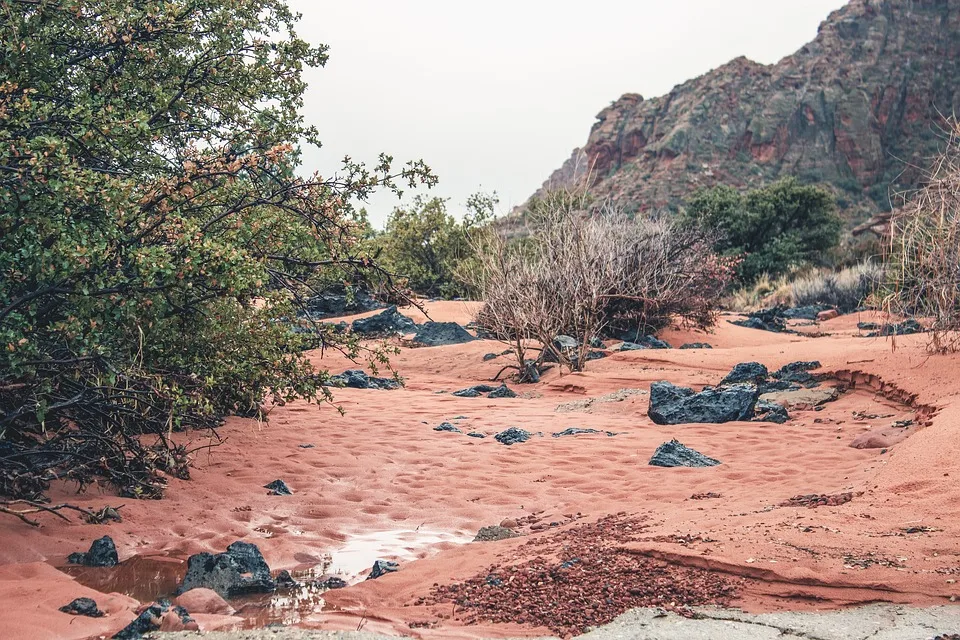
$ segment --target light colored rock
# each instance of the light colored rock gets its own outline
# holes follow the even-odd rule
[[[811,409],[837,399],[840,393],[833,387],[820,387],[820,388],[779,391],[762,394],[759,399],[777,404],[789,410],[800,410]]]
[[[182,594],[176,598],[175,603],[184,608],[191,613],[227,615],[232,615],[234,610],[229,603],[213,590],[205,588],[194,588]]]
[[[828,310],[822,311],[817,314],[817,322],[824,322],[839,317],[839,312],[835,309],[830,309]]]

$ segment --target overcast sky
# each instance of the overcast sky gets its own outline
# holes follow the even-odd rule
[[[625,92],[636,92],[648,98],[667,93],[672,87],[741,55],[762,63],[774,63],[814,38],[819,23],[845,0],[611,0],[604,3],[566,0],[487,0],[481,3],[458,0],[289,0],[294,9],[304,14],[298,34],[311,42],[330,44],[330,59],[325,68],[308,70],[305,117],[321,131],[324,147],[305,151],[305,165],[329,176],[345,154],[372,163],[382,151],[400,161],[423,158],[441,178],[434,194],[450,198],[451,211],[460,212],[467,196],[479,190],[499,192],[501,213],[526,200],[587,136],[598,112]],[[398,201],[392,198],[375,198],[367,207],[378,227]]]

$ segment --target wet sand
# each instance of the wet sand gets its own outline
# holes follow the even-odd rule
[[[35,530],[12,518],[0,518],[0,626],[10,638],[83,638],[116,632],[133,618],[136,599],[92,591],[61,570],[67,556],[106,534],[116,540],[121,560],[150,555],[154,563],[133,560],[124,579],[98,587],[132,592],[131,581],[142,585],[136,596],[147,599],[177,578],[184,558],[199,551],[219,552],[238,539],[256,543],[273,569],[339,571],[354,577],[376,558],[399,558],[401,571],[324,595],[324,610],[314,600],[281,621],[307,626],[435,637],[550,636],[548,629],[516,624],[463,626],[449,606],[409,606],[435,585],[465,580],[494,565],[524,558],[523,544],[551,523],[588,522],[619,511],[649,518],[645,539],[623,545],[627,552],[681,566],[706,568],[744,581],[734,604],[749,611],[814,610],[878,600],[922,605],[941,604],[960,594],[955,580],[960,572],[960,457],[955,425],[960,417],[958,356],[927,356],[922,335],[898,338],[895,352],[887,340],[858,337],[855,323],[876,318],[865,314],[841,317],[803,330],[829,333],[821,338],[769,333],[730,325],[725,316],[712,334],[670,329],[661,336],[673,345],[708,341],[713,350],[626,351],[592,362],[584,374],[547,373],[539,385],[511,385],[522,396],[514,399],[458,398],[448,393],[490,379],[508,359],[483,360],[483,354],[504,350],[499,343],[483,341],[448,347],[406,348],[392,361],[407,383],[400,391],[338,389],[336,398],[346,413],[296,403],[272,410],[269,424],[232,417],[218,432],[224,443],[196,455],[191,481],[171,480],[163,501],[131,501],[94,487],[79,496],[72,485],[57,487],[50,497],[92,508],[122,505],[123,522],[106,525],[69,524],[42,515],[44,526]],[[758,361],[773,369],[795,360],[819,360],[845,393],[819,410],[796,411],[789,423],[657,426],[646,416],[649,383],[662,380],[693,387],[717,383],[737,362]],[[646,465],[657,446],[673,438],[723,463],[707,469],[663,469]],[[480,528],[506,519],[521,521],[525,537],[493,543],[467,543]],[[468,430],[492,435],[512,425],[544,435],[513,446],[466,436]],[[847,504],[811,508],[779,506],[796,495],[854,493]],[[109,615],[96,619],[73,617],[56,610],[79,595],[93,597]],[[439,302],[428,307],[432,319],[467,322],[476,305]],[[203,629],[251,624],[241,616],[195,616]],[[341,356],[329,352],[318,362],[335,373],[354,366]],[[270,497],[262,486],[280,477],[295,495]],[[551,438],[570,426],[618,433]],[[849,445],[867,432],[881,448],[856,449]],[[432,431],[443,421],[454,421],[465,434]],[[598,402],[622,389],[640,390],[618,401]],[[904,430],[892,424],[908,418],[917,424]],[[194,434],[194,446],[212,442]],[[710,492],[720,498],[690,499]]]

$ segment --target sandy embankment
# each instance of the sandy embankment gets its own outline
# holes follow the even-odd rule
[[[539,385],[515,387],[524,396],[516,399],[457,398],[445,393],[487,380],[501,368],[504,359],[483,362],[482,355],[503,350],[502,344],[482,341],[451,347],[404,349],[393,361],[408,385],[397,391],[341,390],[336,397],[347,413],[296,404],[274,410],[269,424],[233,418],[219,431],[226,442],[196,458],[192,481],[171,480],[166,500],[136,503],[94,488],[80,497],[64,486],[52,498],[95,508],[123,503],[124,522],[110,525],[66,524],[47,517],[42,529],[31,529],[11,518],[0,518],[0,626],[8,638],[82,638],[115,631],[131,619],[136,602],[128,596],[93,594],[57,568],[72,551],[85,550],[93,539],[109,533],[117,542],[121,559],[141,554],[181,557],[200,551],[220,551],[239,538],[258,544],[273,569],[306,569],[322,563],[327,553],[347,566],[378,554],[378,541],[393,540],[403,556],[423,558],[384,578],[327,594],[328,609],[289,620],[307,626],[356,629],[362,618],[365,630],[443,637],[494,635],[548,635],[545,629],[516,625],[486,625],[459,629],[446,608],[408,606],[437,583],[457,582],[517,555],[527,539],[461,545],[482,526],[533,515],[547,523],[580,513],[585,521],[623,511],[650,518],[649,539],[628,545],[632,552],[749,578],[736,604],[751,610],[820,608],[877,599],[921,604],[942,603],[960,592],[953,579],[960,570],[960,458],[955,426],[960,416],[958,358],[924,354],[922,336],[901,338],[894,353],[887,341],[856,337],[856,315],[823,323],[826,338],[779,335],[732,326],[724,318],[711,335],[673,330],[662,336],[672,344],[705,340],[715,349],[628,352],[592,362],[588,372],[561,376],[551,371]],[[799,411],[788,424],[741,423],[657,427],[647,417],[645,392],[619,402],[594,404],[588,411],[556,412],[557,406],[629,388],[645,391],[658,379],[691,386],[714,384],[737,362],[758,361],[773,369],[794,360],[818,360],[853,389],[819,411]],[[646,464],[655,447],[674,438],[724,463],[709,469],[660,469]],[[888,450],[849,448],[865,431],[886,429],[907,415],[931,422]],[[511,425],[546,435],[516,446],[431,430],[438,423],[460,415],[463,428],[493,434]],[[846,505],[813,509],[777,506],[797,494],[863,492]],[[81,595],[93,596],[109,614],[101,619],[74,618],[55,609]],[[468,322],[471,305],[441,302],[429,307],[433,319]],[[618,436],[549,437],[570,426],[617,432]],[[294,489],[293,497],[271,497],[261,486],[280,477]],[[321,364],[336,373],[350,366],[340,355],[327,353]],[[200,622],[211,627],[237,620],[211,617]],[[693,493],[720,493],[720,499],[690,500]],[[409,622],[440,624],[411,630]]]

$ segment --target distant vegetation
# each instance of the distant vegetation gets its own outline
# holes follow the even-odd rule
[[[36,499],[54,477],[87,485],[98,475],[129,497],[158,497],[164,488],[159,471],[185,477],[191,452],[169,439],[172,431],[190,427],[214,427],[226,414],[259,415],[261,403],[327,399],[324,373],[313,366],[302,349],[323,344],[356,353],[357,345],[330,330],[299,334],[283,321],[319,283],[376,277],[382,273],[361,250],[362,233],[349,202],[375,191],[435,182],[429,170],[419,161],[395,170],[386,155],[371,169],[347,159],[340,176],[298,178],[298,144],[318,142],[318,133],[302,121],[303,68],[324,65],[327,47],[313,47],[295,35],[296,18],[282,0],[207,0],[189,3],[67,0],[3,3],[0,38],[0,494]]]
[[[764,187],[741,193],[729,186],[720,186],[694,194],[688,201],[685,214],[688,219],[717,232],[714,247],[721,255],[738,258],[737,275],[740,284],[751,285],[763,276],[775,278],[808,266],[825,264],[827,255],[840,243],[842,225],[833,196],[822,187],[804,185],[790,177]]]
[[[390,214],[383,232],[372,234],[372,244],[381,264],[387,269],[405,279],[405,284],[415,293],[430,298],[474,297],[478,294],[471,284],[470,272],[476,268],[477,259],[474,252],[472,238],[493,220],[497,200],[496,195],[476,194],[467,199],[465,214],[458,220],[448,212],[448,201],[441,198],[417,197],[410,207],[398,207]]]

